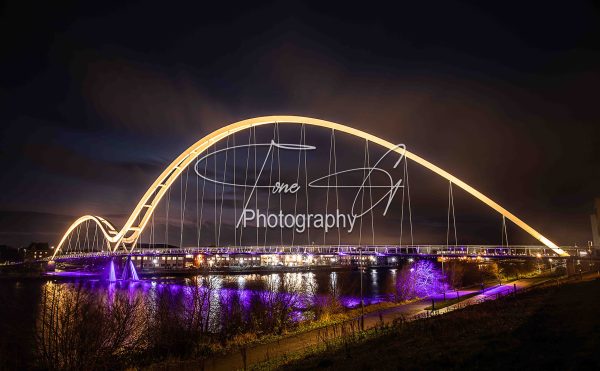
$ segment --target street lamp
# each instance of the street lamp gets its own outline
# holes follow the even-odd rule
[[[442,251],[441,261],[442,279],[443,299],[445,302],[446,300],[446,296],[445,283],[444,264],[444,256]]]
[[[360,279],[360,293],[361,301],[360,299],[361,311],[361,330],[364,331],[364,309],[363,288],[363,270],[362,251],[362,247],[360,247],[359,250],[359,259]]]

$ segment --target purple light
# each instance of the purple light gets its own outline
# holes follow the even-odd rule
[[[131,279],[135,281],[138,281],[139,279],[138,275],[132,260],[129,257],[128,261],[130,268],[131,275]]]
[[[396,284],[396,295],[401,300],[406,300],[418,297],[426,297],[436,293],[442,292],[444,288],[443,277],[440,271],[435,268],[434,264],[430,261],[424,260],[420,260],[411,265],[409,269],[407,265],[402,271],[397,273]]]
[[[47,275],[61,277],[95,277],[98,275],[95,273],[90,272],[74,271],[59,271],[55,272],[50,272],[46,273]]]
[[[359,297],[351,296],[343,296],[339,299],[341,303],[345,308],[352,309],[356,308],[360,306],[360,299]],[[383,299],[378,297],[365,297],[364,300],[365,305],[370,305],[379,303],[383,301]]]
[[[123,270],[122,277],[123,280],[129,280],[138,281],[139,279],[138,275],[132,260],[131,261],[131,257],[128,257],[125,266]]]
[[[440,291],[442,288],[442,274],[437,270],[432,262],[421,260],[416,263],[412,271],[414,276],[415,290],[416,295],[420,297],[424,297]]]
[[[116,276],[114,264],[114,261],[111,259],[109,267],[109,282],[115,282],[116,280]]]

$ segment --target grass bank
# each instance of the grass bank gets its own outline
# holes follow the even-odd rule
[[[383,370],[388,369],[554,369],[600,369],[600,357],[597,351],[600,345],[600,279],[535,290],[516,296],[488,302],[429,319],[406,323],[399,323],[394,326],[362,334],[351,339],[323,344],[309,351],[259,365],[258,369],[284,368],[289,370],[336,369]]]

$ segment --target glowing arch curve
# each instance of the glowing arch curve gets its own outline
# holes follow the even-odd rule
[[[326,128],[363,138],[399,153],[403,152],[406,157],[446,179],[467,192],[514,223],[560,256],[570,256],[566,252],[523,221],[477,190],[449,173],[408,150],[404,151],[391,142],[357,129],[332,122],[318,119],[298,116],[265,116],[240,121],[226,126],[211,133],[201,139],[188,148],[167,167],[147,190],[133,211],[121,230],[117,232],[112,225],[102,218],[86,215],[76,220],[69,228],[56,248],[53,257],[60,251],[69,233],[82,223],[89,220],[95,221],[100,227],[106,239],[112,246],[113,252],[121,245],[132,245],[136,242],[149,220],[155,208],[168,189],[187,166],[191,164],[199,155],[224,138],[237,132],[258,126],[277,123],[284,124],[303,124]]]
[[[112,248],[111,247],[110,243],[117,243],[115,237],[118,233],[112,224],[103,218],[98,216],[88,215],[84,215],[73,222],[63,236],[54,252],[53,257],[56,255],[57,251],[59,251],[62,247],[70,233],[78,226],[83,223],[89,221],[95,222],[100,229],[104,236],[106,240],[108,249]]]

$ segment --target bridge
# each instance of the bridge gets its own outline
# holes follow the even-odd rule
[[[147,189],[121,228],[117,228],[108,220],[100,216],[84,215],[73,222],[65,232],[48,260],[61,261],[99,257],[160,255],[279,254],[394,256],[492,257],[523,258],[585,256],[589,253],[583,248],[559,246],[489,197],[451,174],[400,145],[348,126],[318,119],[295,116],[267,116],[236,122],[215,131],[196,142],[175,159]],[[448,208],[445,244],[423,245],[414,244],[408,161],[431,171],[448,183]],[[497,245],[463,245],[458,243],[454,204],[454,189],[461,189],[502,217],[502,242]],[[271,227],[271,216],[265,215],[262,229],[258,216],[250,232],[241,224],[242,216],[249,206],[259,212],[258,202],[266,202],[264,209],[279,208],[279,224],[287,219],[281,210],[288,205],[296,217],[305,200],[298,198],[301,190],[307,204],[303,211],[308,223],[312,215],[314,225],[300,229],[296,226],[284,231],[288,226]],[[317,147],[307,144],[307,127],[321,128],[329,143],[327,173],[312,182],[308,181],[309,166],[306,157],[307,152]],[[374,215],[376,207],[380,207],[384,216],[390,209],[401,214],[399,226],[399,245],[378,245],[376,241]],[[346,216],[353,226],[360,221],[359,243],[344,243],[338,225],[337,232],[328,231],[329,211],[335,209],[339,215],[340,200],[353,200],[352,207]],[[354,169],[338,169],[338,156],[342,156],[336,145],[337,135],[347,135],[363,142],[364,162]],[[536,245],[508,245],[507,222],[513,224],[537,241]],[[325,189],[326,197],[322,195],[317,203],[324,211],[320,218],[309,212],[309,189],[313,192]],[[282,152],[292,152],[297,160],[289,173],[297,175],[294,183],[286,184],[281,170],[292,161],[282,159]],[[299,139],[285,143],[280,139],[285,136],[284,127],[300,127]],[[359,183],[345,184],[341,177],[362,171],[363,176]],[[272,133],[268,141],[261,143],[257,141],[257,127]],[[384,170],[381,164],[391,155],[397,156],[389,166],[391,171]],[[384,154],[376,161],[371,159],[375,147],[383,148]],[[368,231],[370,221],[371,243],[364,242],[363,223]],[[376,185],[375,174],[389,178],[389,183]],[[280,235],[279,243],[267,242],[267,233]],[[392,180],[391,170],[396,170],[403,176],[399,181]],[[322,236],[322,243],[311,243],[311,227],[313,235]],[[208,233],[214,238],[211,244],[201,243]],[[175,198],[172,193],[179,191],[180,204],[173,206]],[[384,192],[381,198],[373,200],[373,192]],[[264,160],[257,161],[259,149],[264,152]],[[156,246],[169,246],[174,237],[178,248]],[[227,209],[234,215],[235,223],[228,219]],[[253,239],[256,231],[256,243],[248,243],[249,233]],[[156,216],[160,206],[167,212]],[[306,233],[305,243],[296,242]],[[393,197],[401,192],[401,203]],[[206,227],[209,222],[212,229],[207,232]],[[268,184],[261,183],[261,179],[268,179]],[[412,243],[402,244],[402,238]],[[343,195],[348,190],[356,193]]]
[[[290,255],[299,254],[303,255],[374,256],[407,257],[430,257],[453,258],[457,257],[484,258],[565,258],[546,246],[542,245],[511,245],[507,246],[491,245],[466,245],[449,247],[445,245],[366,245],[362,246],[346,245],[298,245],[294,246],[236,246],[204,247],[169,247],[135,248],[128,250],[85,252],[71,252],[41,259],[47,261],[65,261],[77,259],[85,259],[97,257],[156,256],[211,255],[239,255],[243,254],[260,255]],[[561,246],[561,249],[568,253],[570,257],[587,258],[595,255],[588,249],[576,246]]]

